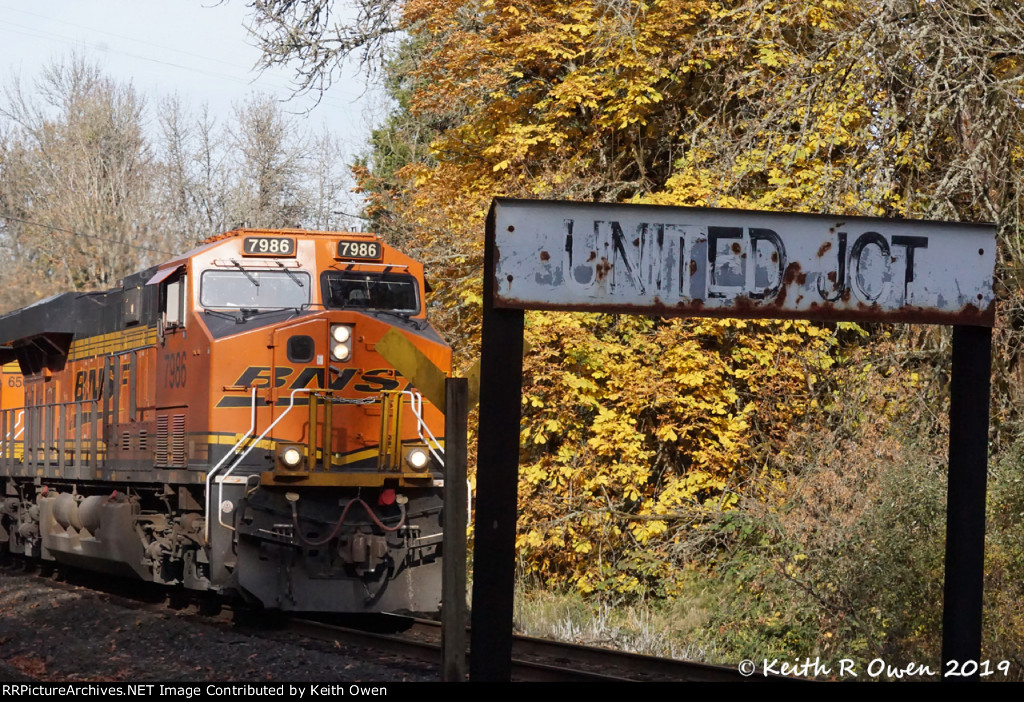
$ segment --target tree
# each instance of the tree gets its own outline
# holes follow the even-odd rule
[[[162,101],[158,115],[160,138],[159,148],[162,154],[157,174],[159,205],[163,226],[180,237],[180,248],[187,248],[208,237],[211,233],[225,230],[228,226],[228,208],[231,178],[224,135],[217,130],[215,121],[204,106],[197,117],[193,117],[175,95]]]
[[[399,0],[354,0],[350,3],[337,3],[332,0],[251,0],[249,4],[253,11],[251,31],[262,51],[261,67],[292,65],[295,70],[295,81],[299,92],[322,92],[330,87],[336,74],[347,59],[357,56],[362,66],[371,70],[382,62],[392,40],[401,30],[401,14],[403,3]]]
[[[293,141],[289,136],[289,127],[279,105],[270,96],[255,96],[243,104],[235,107],[236,128],[231,135],[238,176],[235,180],[235,189],[230,217],[235,226],[259,227],[280,226],[298,226],[306,212],[300,186],[301,163],[309,148],[301,141]]]
[[[8,125],[0,162],[0,209],[6,216],[3,229],[5,255],[12,256],[15,271],[22,267],[27,286],[16,289],[4,302],[17,305],[58,288],[79,290],[112,285],[116,278],[135,269],[165,244],[154,237],[153,220],[147,203],[152,179],[152,155],[142,131],[143,100],[131,87],[118,85],[102,75],[98,68],[75,56],[47,67],[36,85],[38,100],[29,97],[20,82],[12,83],[0,112]],[[148,241],[147,248],[138,247],[137,241]],[[15,272],[5,266],[5,275]]]
[[[59,290],[88,290],[112,287],[120,277],[185,250],[211,235],[239,227],[337,227],[345,180],[341,175],[342,153],[330,133],[311,136],[270,97],[257,95],[237,106],[233,125],[219,125],[204,107],[195,117],[176,96],[160,101],[156,116],[157,135],[153,141],[145,129],[145,102],[131,86],[119,84],[104,75],[99,67],[75,56],[48,66],[32,89],[12,80],[0,108],[0,233],[5,308],[21,306]]]

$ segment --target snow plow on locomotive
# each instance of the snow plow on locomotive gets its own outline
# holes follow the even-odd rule
[[[443,416],[376,352],[375,345],[391,328],[400,332],[444,372],[450,369],[451,351],[425,319],[423,266],[371,235],[280,230],[240,230],[214,237],[187,254],[124,279],[116,288],[103,292],[62,294],[0,317],[0,481],[0,548],[40,559],[192,589],[237,595],[278,610],[355,612],[436,610],[440,597]]]

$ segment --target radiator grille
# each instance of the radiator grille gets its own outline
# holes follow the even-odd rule
[[[158,467],[166,467],[169,465],[168,446],[168,417],[165,413],[164,415],[157,415],[156,425],[157,424],[156,448],[155,465]]]
[[[185,414],[174,414],[173,419],[171,442],[172,457],[171,465],[176,466],[186,466],[186,461]]]

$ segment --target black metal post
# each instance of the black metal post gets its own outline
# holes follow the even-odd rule
[[[509,681],[511,669],[520,418],[524,316],[523,310],[496,309],[493,304],[495,279],[494,212],[493,208],[488,218],[485,250],[480,395],[472,600],[470,677],[471,681]]]
[[[445,489],[442,600],[442,679],[447,682],[464,681],[466,672],[466,563],[467,547],[466,536],[468,503],[467,462],[468,381],[464,378],[450,378],[446,380],[445,423]]]
[[[950,662],[957,661],[958,671],[967,661],[980,662],[984,573],[984,554],[992,332],[988,327],[954,326],[953,335],[950,411],[950,425],[942,657],[943,673],[950,671]],[[977,673],[971,677],[947,677],[946,680],[979,680]]]

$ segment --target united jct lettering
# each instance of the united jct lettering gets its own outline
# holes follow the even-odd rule
[[[917,253],[928,248],[929,238],[922,236],[886,235],[876,231],[829,231],[821,238],[815,253],[789,251],[784,237],[772,229],[755,227],[707,226],[647,222],[628,227],[617,221],[593,221],[579,227],[574,219],[564,219],[564,250],[554,257],[550,251],[541,251],[533,282],[541,287],[564,287],[603,298],[651,299],[666,304],[724,301],[740,298],[781,304],[788,295],[799,296],[803,304],[846,302],[905,304],[910,301],[918,260]]]

